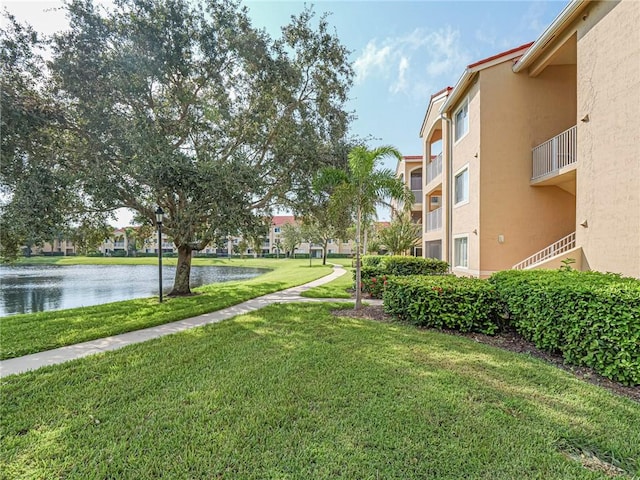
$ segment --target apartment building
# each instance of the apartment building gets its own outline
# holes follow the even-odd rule
[[[423,203],[424,199],[423,192],[423,159],[422,155],[414,155],[412,156],[403,156],[396,166],[396,176],[405,182],[410,188],[414,196],[414,201],[411,206],[410,213],[413,223],[423,224]],[[423,256],[422,241],[418,246],[414,247],[411,253],[414,256]],[[378,225],[383,228],[386,225]],[[394,205],[395,209],[399,205]]]
[[[281,237],[282,229],[285,224],[294,224],[298,222],[293,215],[283,215],[272,217],[271,227],[263,245],[270,247],[270,253],[276,253],[276,245],[282,242]],[[344,254],[351,255],[355,249],[353,241],[349,240],[335,239],[330,239],[327,246],[327,254]],[[311,258],[322,258],[322,246],[317,244],[306,242],[302,242],[296,249],[295,254],[307,254],[311,253]],[[283,253],[283,247],[280,247],[280,253]]]
[[[486,277],[496,271],[513,268],[557,268],[567,257],[575,260],[574,268],[616,272],[640,278],[640,28],[640,3],[628,0],[602,2],[573,0],[536,41],[468,65],[455,86],[432,95],[420,133],[423,144],[423,194],[424,256],[446,259],[456,274]]]

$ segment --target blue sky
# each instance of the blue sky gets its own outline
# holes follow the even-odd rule
[[[459,2],[455,1],[321,1],[314,4],[316,13],[333,12],[329,18],[342,42],[350,51],[356,74],[349,109],[355,112],[357,119],[353,125],[353,131],[362,136],[372,135],[376,140],[370,144],[390,144],[398,148],[403,155],[422,155],[419,131],[431,94],[447,86],[454,86],[466,66],[476,61],[535,40],[566,5],[568,1],[504,1],[496,2],[474,1]],[[304,2],[245,1],[255,24],[276,35],[279,26],[285,24],[292,14],[299,12],[304,8]],[[386,166],[395,169],[393,161]]]
[[[308,2],[317,14],[331,12],[328,20],[350,52],[356,75],[348,107],[357,117],[352,126],[352,132],[363,137],[372,136],[371,147],[388,143],[398,148],[403,155],[422,155],[419,131],[431,94],[447,86],[454,86],[466,66],[476,61],[535,40],[567,4],[569,0],[555,1],[330,1]],[[65,27],[64,14],[53,9],[60,6],[60,1],[3,0],[2,4],[20,19],[28,21],[39,30],[48,33]],[[296,1],[246,1],[242,4],[247,6],[255,25],[265,29],[274,36],[279,34],[280,27],[288,22],[291,16],[303,10],[305,3]],[[384,166],[395,169],[395,162],[389,162]]]

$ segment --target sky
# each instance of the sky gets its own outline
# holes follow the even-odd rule
[[[318,14],[329,13],[328,22],[351,53],[355,76],[347,108],[356,116],[350,132],[361,137],[371,137],[370,147],[393,145],[404,155],[422,155],[419,131],[431,95],[447,86],[454,86],[468,64],[535,40],[564,8],[569,0],[547,1],[371,1],[319,1],[313,2],[244,0],[255,26],[266,29],[273,37],[279,36],[281,27],[308,5]],[[59,1],[18,0],[2,0],[1,4],[22,21],[27,21],[39,31],[48,34],[65,28],[67,24]],[[129,216],[120,215],[118,226],[126,224]],[[396,161],[389,161],[383,166],[395,170]]]

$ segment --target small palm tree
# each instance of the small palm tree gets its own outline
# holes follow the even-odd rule
[[[361,309],[361,267],[360,262],[362,239],[362,226],[365,219],[375,217],[376,207],[381,205],[390,206],[389,200],[395,200],[399,205],[410,206],[413,200],[413,195],[410,189],[389,169],[379,169],[380,164],[385,158],[394,157],[400,161],[402,157],[399,151],[391,146],[383,146],[370,150],[363,146],[356,146],[348,153],[348,172],[329,168],[322,171],[316,183],[317,188],[325,188],[330,187],[332,191],[332,204],[330,208],[343,209],[349,209],[355,218],[356,228],[356,310]]]
[[[413,222],[408,212],[404,212],[395,216],[390,225],[379,232],[379,240],[387,249],[392,255],[403,255],[414,247],[419,241],[421,230],[421,226]]]

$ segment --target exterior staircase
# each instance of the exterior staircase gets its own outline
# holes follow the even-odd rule
[[[512,269],[520,270],[531,269],[535,268],[538,265],[545,262],[554,257],[574,249],[576,245],[575,232],[573,232],[558,241],[539,251],[513,266]]]

